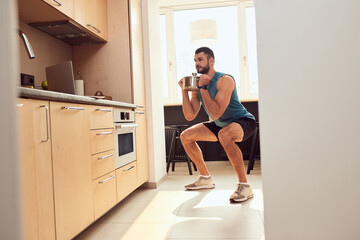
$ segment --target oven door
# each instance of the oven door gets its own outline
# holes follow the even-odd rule
[[[115,151],[115,164],[116,168],[118,168],[130,163],[134,161],[136,161],[136,147],[135,140],[136,142],[135,135],[135,129],[138,125],[134,123],[115,123],[114,129]]]

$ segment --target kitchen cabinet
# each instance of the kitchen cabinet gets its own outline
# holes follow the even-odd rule
[[[94,203],[94,209],[95,219],[99,218],[101,216],[114,206],[117,202],[116,181],[115,169],[113,171],[93,181]]]
[[[136,142],[137,156],[138,184],[140,185],[147,181],[149,177],[148,170],[147,142],[146,114],[144,71],[143,52],[142,29],[141,0],[129,0],[130,18],[130,35],[132,50],[131,48],[132,72],[133,95],[134,103],[139,106],[135,112],[135,122],[139,125],[136,129]]]
[[[137,161],[135,161],[120,168],[116,169],[116,173],[117,193],[117,199],[118,203],[120,201],[128,195],[138,187],[137,180]]]
[[[115,164],[114,138],[113,117],[113,112],[111,107],[89,106],[90,114],[90,134],[91,152],[92,174],[93,184],[94,208],[93,208],[95,219],[100,217],[117,203]]]
[[[54,212],[52,171],[51,150],[51,144],[49,124],[49,102],[29,99],[18,99],[18,103],[19,135],[20,161],[22,198],[21,199],[23,212],[24,234],[24,239],[35,240],[48,240],[55,239],[55,223]]]
[[[52,146],[54,185],[55,214],[56,218],[56,240],[71,239],[94,221],[93,202],[93,189],[91,165],[90,122],[90,111],[88,105],[57,102],[50,102],[50,108],[52,139]]]
[[[108,7],[107,11],[108,21],[108,44],[102,45],[97,44],[93,45],[77,46],[73,46],[73,62],[74,72],[80,71],[85,83],[85,95],[94,95],[96,91],[101,91],[105,95],[111,96],[112,100],[130,103],[133,102],[132,95],[131,66],[129,25],[128,0],[107,0]]]
[[[82,25],[95,34],[101,37],[102,39],[107,40],[107,32],[108,34],[107,25],[107,0],[74,0],[74,20]]]
[[[42,0],[59,11],[63,13],[67,16],[71,18],[74,18],[74,4],[73,0]]]

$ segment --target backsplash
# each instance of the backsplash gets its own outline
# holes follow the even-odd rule
[[[42,81],[46,80],[45,67],[56,64],[70,60],[72,60],[72,46],[64,42],[46,34],[36,29],[21,21],[19,21],[19,29],[25,33],[34,51],[35,55],[35,59],[29,59],[27,52],[21,38],[19,36],[19,60],[20,62],[18,78],[19,86],[20,84],[20,73],[24,73],[36,76],[35,77],[35,87],[41,86]]]

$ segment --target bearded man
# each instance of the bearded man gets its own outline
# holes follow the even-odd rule
[[[183,103],[182,107],[185,118],[189,121],[193,120],[197,115],[202,104],[204,109],[212,121],[205,122],[197,124],[183,131],[180,138],[186,152],[198,169],[200,174],[195,182],[184,186],[188,190],[210,189],[215,187],[214,182],[208,170],[203,158],[202,152],[196,141],[201,141],[220,142],[237,174],[239,183],[238,181],[235,192],[228,198],[232,202],[241,202],[253,197],[252,189],[247,181],[242,153],[236,142],[242,142],[252,135],[256,127],[255,117],[250,113],[246,109],[240,102],[238,97],[234,78],[230,75],[215,71],[214,67],[215,59],[213,51],[209,48],[205,47],[201,47],[195,51],[195,55],[194,59],[197,72],[201,74],[198,84],[199,91],[192,91],[190,99],[188,92],[182,89],[182,93]],[[181,88],[183,88],[183,79],[178,82]]]

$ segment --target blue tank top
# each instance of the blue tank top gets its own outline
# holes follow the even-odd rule
[[[236,83],[233,77],[227,74],[226,74],[219,72],[215,72],[215,73],[212,79],[209,84],[208,83],[207,89],[211,97],[212,97],[214,100],[217,93],[217,89],[216,87],[219,77],[220,79],[223,75],[227,75],[231,77],[232,77],[235,83],[235,87],[233,91],[232,92],[231,98],[228,106],[222,116],[216,120],[214,120],[215,124],[220,127],[224,127],[238,119],[243,117],[250,118],[255,120],[255,118],[252,114],[248,112],[244,106],[240,103],[237,93],[236,87]],[[200,91],[196,93],[198,97],[201,102],[203,107],[207,114],[211,117],[211,116],[207,110],[203,101]]]

